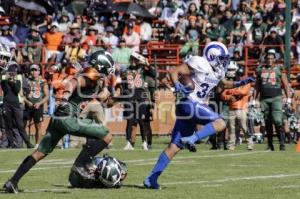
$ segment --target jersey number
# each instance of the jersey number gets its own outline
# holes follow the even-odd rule
[[[197,92],[197,96],[200,98],[204,98],[207,94],[209,86],[207,83],[204,83],[200,85],[201,89],[202,90]]]

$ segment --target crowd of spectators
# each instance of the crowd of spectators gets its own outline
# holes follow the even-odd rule
[[[221,41],[228,45],[232,56],[235,51],[239,50],[242,56],[244,45],[253,45],[249,51],[249,57],[260,58],[269,49],[259,45],[284,45],[285,25],[285,2],[281,0],[192,0],[169,0],[137,2],[147,7],[154,18],[147,18],[115,12],[109,13],[103,12],[96,12],[99,6],[107,5],[108,0],[94,0],[81,2],[76,1],[58,1],[58,10],[53,14],[44,14],[37,11],[30,11],[17,6],[7,6],[7,1],[3,1],[0,11],[1,18],[5,19],[9,23],[1,27],[1,42],[9,45],[14,51],[15,61],[22,63],[28,62],[35,63],[59,63],[64,59],[71,62],[82,62],[88,54],[101,48],[105,48],[112,52],[116,51],[127,57],[128,51],[119,49],[126,47],[132,51],[148,53],[141,47],[151,41],[163,41],[169,43],[176,43],[184,45],[179,54],[183,57],[189,54],[197,54],[201,53],[199,46],[211,41]],[[300,1],[292,1],[293,8],[291,12],[293,25],[291,42],[296,46],[292,53],[294,57],[299,57],[300,50],[299,45]],[[278,58],[283,58],[284,47],[277,46],[276,50]],[[118,55],[119,59],[126,64],[128,60]]]
[[[158,41],[170,44],[181,44],[180,53],[181,58],[191,55],[201,55],[202,46],[211,41],[220,41],[227,45],[233,60],[241,66],[245,65],[245,45],[248,49],[248,57],[258,60],[262,59],[267,51],[271,48],[276,50],[276,59],[283,61],[286,19],[285,12],[286,5],[284,0],[162,0],[133,1],[145,7],[153,16],[153,18],[137,16],[123,12],[107,11],[112,2],[108,0],[91,0],[87,1],[71,0],[53,1],[57,4],[54,14],[45,14],[37,10],[28,10],[14,5],[14,1],[2,0],[0,10],[0,43],[10,48],[12,59],[20,65],[24,74],[30,74],[32,65],[36,64],[42,69],[40,74],[48,80],[49,86],[49,115],[53,112],[55,101],[52,96],[54,91],[57,99],[63,89],[61,82],[50,84],[53,79],[57,80],[66,81],[74,75],[82,67],[86,67],[88,57],[91,53],[104,49],[111,52],[116,65],[117,71],[124,71],[129,67],[131,52],[138,52],[147,57],[149,55],[146,46],[151,42]],[[291,13],[292,19],[292,35],[290,39],[292,46],[291,55],[300,65],[300,1],[293,0]],[[35,124],[39,123],[38,118]],[[271,47],[267,45],[276,45]]]

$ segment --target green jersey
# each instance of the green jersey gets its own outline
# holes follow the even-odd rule
[[[27,80],[29,81],[28,82],[30,90],[27,96],[27,99],[34,104],[35,103],[39,102],[45,97],[44,88],[46,81],[42,79],[38,78],[37,81],[31,78]]]
[[[271,67],[265,66],[261,66],[256,69],[257,81],[259,81],[261,90],[261,97],[273,97],[280,96],[282,95],[282,91],[281,86],[282,88],[282,83],[281,79],[283,67],[281,66],[275,66]]]

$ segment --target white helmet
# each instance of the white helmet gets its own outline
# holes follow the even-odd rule
[[[0,60],[3,61],[9,62],[11,59],[11,54],[9,46],[4,44],[0,43]]]
[[[225,45],[219,42],[209,42],[205,47],[203,51],[203,58],[204,56],[215,71],[216,71],[221,69],[226,70],[229,63],[230,56],[227,48]]]
[[[138,60],[139,63],[143,65],[149,65],[148,59],[142,55],[136,52],[132,52],[131,57],[137,60]]]
[[[238,73],[236,73],[239,68],[236,62],[234,61],[230,61],[230,62],[227,68],[226,77],[233,78],[235,78],[237,74]]]

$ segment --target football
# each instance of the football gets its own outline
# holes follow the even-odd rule
[[[193,82],[192,78],[188,75],[180,75],[178,81],[183,85],[188,87],[192,90],[196,89],[195,88],[194,82]]]

